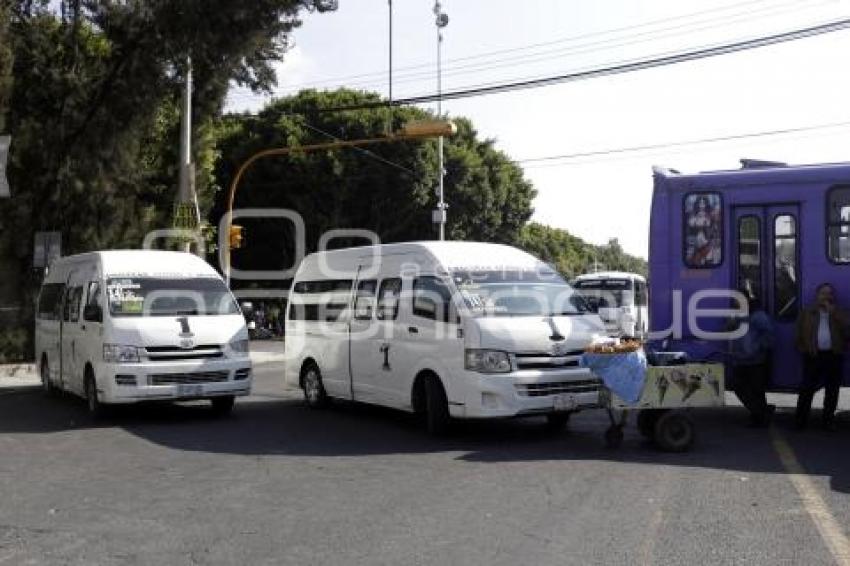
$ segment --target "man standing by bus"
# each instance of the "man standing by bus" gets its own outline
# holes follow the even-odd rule
[[[804,366],[804,379],[799,393],[796,416],[796,422],[799,429],[806,428],[814,394],[819,389],[822,381],[825,389],[823,416],[823,427],[828,430],[834,430],[835,426],[834,418],[837,407],[841,382],[843,358],[850,333],[848,333],[848,320],[846,314],[841,312],[836,303],[834,287],[828,283],[823,283],[816,288],[816,303],[802,310],[797,322],[796,335],[796,346],[803,356]]]

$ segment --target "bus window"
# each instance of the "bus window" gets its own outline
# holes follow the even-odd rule
[[[763,299],[762,291],[761,264],[761,232],[760,219],[754,215],[740,217],[738,225],[738,284],[737,289],[753,298]]]
[[[828,216],[827,220],[828,254],[831,261],[842,264],[850,264],[850,187],[835,187],[828,194]]]
[[[635,306],[641,307],[645,307],[648,305],[647,288],[646,283],[640,280],[635,280]]]
[[[723,218],[721,197],[719,193],[695,193],[685,196],[683,220],[684,224],[684,262],[687,267],[696,268],[711,268],[719,266],[722,262],[722,248]]]
[[[799,284],[797,260],[797,237],[796,218],[791,215],[779,215],[775,217],[774,232],[775,257],[774,266],[774,314],[778,320],[796,320],[798,308],[798,288]]]

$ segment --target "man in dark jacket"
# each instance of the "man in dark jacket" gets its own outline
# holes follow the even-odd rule
[[[773,323],[758,299],[752,297],[749,301],[749,312],[746,318],[739,320],[743,324],[747,324],[747,331],[742,337],[730,343],[730,353],[733,376],[733,389],[742,403],[750,412],[750,425],[757,427],[766,426],[769,422],[775,407],[767,404],[766,392],[770,375],[770,364],[775,337]]]
[[[835,428],[834,418],[838,403],[842,375],[843,359],[850,333],[847,314],[839,310],[836,302],[835,291],[831,284],[825,283],[818,286],[816,293],[816,303],[804,309],[798,318],[796,332],[796,346],[803,356],[804,366],[804,379],[799,393],[796,416],[797,426],[802,429],[807,426],[814,394],[820,387],[822,382],[825,388],[823,415],[823,427],[830,430]]]

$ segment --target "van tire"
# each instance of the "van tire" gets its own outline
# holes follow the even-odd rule
[[[50,373],[48,361],[46,356],[43,356],[40,368],[40,375],[44,394],[49,397],[54,397],[57,393],[57,389],[50,380]]]
[[[212,407],[213,415],[221,417],[227,416],[232,413],[235,403],[235,397],[231,395],[228,396],[214,397],[210,399]]]
[[[425,386],[425,414],[426,426],[429,433],[436,436],[444,435],[450,429],[451,419],[449,412],[447,397],[444,389],[438,377],[434,374],[426,376],[424,384]]]
[[[330,403],[325,389],[323,385],[321,373],[317,365],[313,363],[305,365],[303,370],[301,379],[305,402],[311,408],[325,408]]]
[[[105,408],[98,398],[96,380],[91,370],[87,369],[84,383],[86,402],[89,415],[96,420],[102,418],[105,413]]]

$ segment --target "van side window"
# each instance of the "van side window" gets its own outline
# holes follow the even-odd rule
[[[97,306],[102,308],[102,304],[101,286],[98,281],[93,281],[89,283],[86,298],[85,306]]]
[[[449,313],[451,301],[451,294],[445,283],[439,278],[432,276],[424,276],[415,278],[413,284],[412,311],[415,316],[445,322],[449,320]]]
[[[354,309],[354,318],[357,320],[371,320],[375,302],[375,295],[377,288],[377,280],[363,280],[358,282],[355,298]]]
[[[828,256],[832,262],[842,264],[850,264],[850,186],[833,187],[828,193],[827,202],[827,222]]]
[[[61,298],[64,288],[64,284],[46,284],[43,287],[39,296],[37,312],[38,318],[42,320],[58,320],[60,315]]]
[[[376,315],[378,320],[395,320],[398,316],[400,296],[402,287],[402,280],[399,278],[382,279],[378,296],[378,301]]]
[[[635,306],[639,307],[643,307],[647,306],[648,302],[647,291],[647,286],[645,282],[636,279],[635,284]]]
[[[796,218],[791,215],[783,214],[775,217],[774,224],[775,255],[774,272],[774,316],[780,320],[796,320],[798,311],[799,275],[797,260],[797,227]]]
[[[78,322],[79,320],[81,298],[82,296],[82,286],[76,286],[68,289],[66,293],[64,312],[63,319],[66,322]]]
[[[709,192],[702,193],[692,193],[685,196],[683,204],[683,240],[684,246],[683,253],[685,266],[692,268],[711,268],[719,266],[722,262],[723,238],[723,217],[722,200],[719,193]]]

